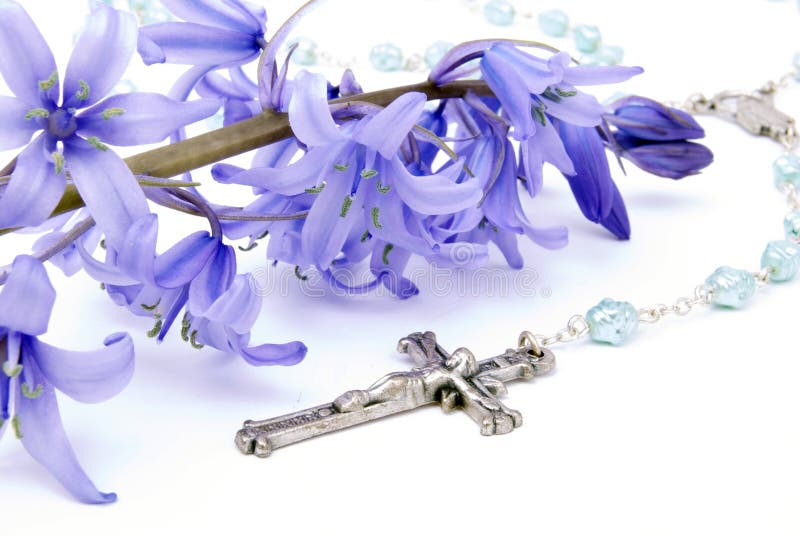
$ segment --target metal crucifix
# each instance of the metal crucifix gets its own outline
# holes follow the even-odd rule
[[[450,355],[438,344],[434,332],[413,333],[399,341],[398,350],[411,356],[419,367],[409,371],[388,374],[368,389],[348,391],[330,403],[268,420],[246,422],[236,436],[236,445],[245,454],[267,457],[273,450],[314,437],[394,414],[438,402],[446,413],[460,407],[478,424],[482,435],[505,434],[522,425],[522,414],[503,405],[499,397],[506,394],[506,382],[519,379],[528,380],[547,373],[555,366],[552,351],[542,348],[539,353],[527,348],[509,349],[502,355],[478,362],[469,350],[461,347]]]

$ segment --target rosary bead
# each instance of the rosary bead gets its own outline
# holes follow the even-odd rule
[[[800,210],[793,210],[787,214],[784,220],[785,237],[790,240],[796,240],[800,239]]]
[[[619,345],[623,343],[636,331],[639,322],[637,309],[630,302],[621,302],[606,298],[587,312],[586,317],[590,329],[589,334],[593,341]]]
[[[770,280],[778,282],[787,281],[793,278],[800,267],[800,247],[795,243],[788,240],[772,241],[768,244],[761,258],[761,268],[770,270]]]
[[[726,266],[722,266],[706,279],[705,283],[713,290],[712,301],[717,306],[736,308],[742,307],[747,300],[752,297],[755,291],[755,277],[748,271],[736,269]]]
[[[588,54],[594,53],[599,49],[601,42],[601,35],[599,30],[596,26],[586,25],[579,25],[574,28],[574,38],[577,49],[581,52]]]
[[[790,152],[779,157],[774,161],[773,166],[774,179],[776,187],[780,188],[783,184],[790,184],[800,188],[800,157]]]
[[[317,61],[317,46],[315,42],[310,39],[301,37],[295,40],[296,47],[292,56],[292,61],[297,64],[303,66],[313,66]]]
[[[498,26],[509,26],[513,24],[515,17],[515,11],[513,6],[508,0],[491,0],[485,4],[483,10],[486,20],[491,24]]]
[[[552,37],[563,37],[567,32],[569,25],[569,18],[563,11],[556,9],[543,12],[538,17],[538,22],[540,27],[545,34]]]
[[[443,41],[437,41],[430,45],[426,50],[424,56],[424,60],[427,67],[431,69],[455,46],[451,43]]]
[[[373,47],[370,54],[370,61],[372,65],[376,70],[385,72],[397,71],[403,69],[403,55],[401,49],[392,43],[385,43]]]

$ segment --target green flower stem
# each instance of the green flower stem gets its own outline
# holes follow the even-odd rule
[[[257,116],[205,134],[130,157],[124,160],[134,174],[160,178],[171,178],[268,145],[291,137],[292,133],[287,114],[266,111]],[[464,97],[469,91],[481,96],[491,96],[492,92],[483,80],[467,80],[437,86],[428,81],[411,85],[393,88],[337,99],[331,101],[340,111],[355,103],[368,103],[385,107],[401,95],[411,92],[421,92],[426,94],[429,100]],[[51,216],[55,216],[83,207],[84,203],[74,186],[69,184]],[[0,176],[10,175],[16,164],[16,158],[0,171]],[[0,235],[6,234],[16,229],[0,229]]]

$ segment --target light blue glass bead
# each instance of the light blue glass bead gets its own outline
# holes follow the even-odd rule
[[[770,280],[778,282],[787,281],[793,278],[797,273],[800,266],[800,247],[793,242],[786,240],[769,242],[761,258],[761,268],[770,270]]]
[[[311,66],[317,63],[317,45],[312,39],[301,37],[292,41],[291,45],[296,47],[292,55],[291,60],[294,63],[303,66]]]
[[[545,11],[538,16],[538,22],[540,27],[545,34],[554,37],[563,37],[567,32],[569,25],[569,18],[563,11],[556,9],[553,10]]]
[[[425,51],[424,58],[425,63],[428,68],[432,68],[455,46],[451,43],[443,41],[437,41],[430,45]]]
[[[752,273],[745,271],[724,266],[719,268],[711,275],[707,278],[705,282],[712,290],[712,302],[718,306],[737,308],[741,307],[755,292],[755,278]]]
[[[623,343],[636,331],[639,322],[637,309],[630,302],[618,302],[607,297],[587,312],[586,317],[590,329],[589,334],[594,341],[618,345]]]
[[[401,70],[403,66],[403,55],[401,49],[397,46],[391,43],[386,43],[374,46],[370,54],[370,61],[373,67],[379,71],[388,72]]]
[[[491,0],[485,4],[483,10],[486,20],[491,24],[498,26],[509,26],[514,23],[515,15],[515,11],[513,6],[508,0]]]
[[[601,42],[601,35],[599,30],[596,26],[586,25],[578,25],[573,29],[574,38],[577,49],[581,52],[588,54],[594,53],[599,49]]]
[[[624,57],[624,51],[622,47],[618,46],[607,46],[603,45],[597,54],[603,65],[611,66],[620,64]]]
[[[787,214],[784,220],[784,229],[786,238],[790,240],[795,239],[795,240],[800,239],[800,210],[793,210]]]
[[[779,188],[785,184],[790,184],[800,188],[800,157],[791,153],[787,153],[777,158],[773,164],[773,169],[775,186]]]
[[[795,79],[799,81],[800,81],[800,52],[796,52],[793,57],[793,65],[795,73]]]

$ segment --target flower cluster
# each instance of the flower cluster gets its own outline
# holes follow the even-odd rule
[[[630,236],[630,223],[621,193],[611,176],[609,156],[624,159],[654,174],[675,179],[698,172],[711,163],[711,153],[696,141],[704,132],[689,115],[643,97],[629,97],[605,106],[585,90],[588,86],[622,82],[642,72],[638,67],[575,66],[568,54],[531,43],[505,40],[475,41],[453,48],[431,72],[428,80],[412,88],[365,93],[349,69],[335,83],[312,71],[290,72],[288,59],[278,62],[280,48],[310,3],[266,41],[266,10],[243,0],[161,0],[170,14],[142,21],[158,20],[137,29],[136,16],[95,2],[62,79],[47,43],[20,3],[0,0],[0,72],[14,96],[0,96],[0,150],[19,149],[19,155],[0,175],[0,230],[27,229],[41,233],[32,255],[21,255],[0,273],[0,432],[11,428],[29,452],[77,498],[88,503],[112,502],[114,495],[100,493],[82,471],[61,427],[54,389],[85,403],[103,401],[125,387],[133,372],[133,342],[126,334],[111,335],[100,352],[66,352],[37,340],[46,332],[55,296],[43,263],[48,262],[70,275],[83,271],[99,282],[114,303],[154,322],[148,335],[160,342],[173,330],[195,349],[207,346],[240,356],[251,365],[294,365],[308,352],[302,342],[251,344],[251,332],[263,301],[251,288],[250,275],[237,273],[237,254],[230,241],[249,239],[248,251],[269,234],[266,255],[270,262],[294,265],[299,273],[317,269],[331,286],[362,294],[382,285],[398,298],[410,298],[420,291],[403,274],[414,255],[436,264],[470,268],[487,261],[493,243],[513,268],[523,267],[517,239],[526,237],[543,248],[558,249],[568,244],[566,227],[533,219],[523,197],[536,198],[545,186],[544,164],[555,166],[569,184],[582,214],[623,240]],[[135,51],[146,64],[169,63],[189,66],[167,94],[114,92]],[[159,220],[151,210],[153,203],[205,220],[210,229],[175,239],[167,250],[158,252]],[[186,174],[211,162],[215,181],[251,187],[253,194],[242,207],[225,206],[210,199]],[[225,128],[186,141],[185,127],[216,114],[222,107]],[[123,160],[112,147],[158,143],[168,139],[173,145]],[[221,160],[256,149],[250,168],[236,167]],[[257,81],[248,76],[247,66],[258,60]],[[357,270],[370,276],[366,284],[352,279]]]

